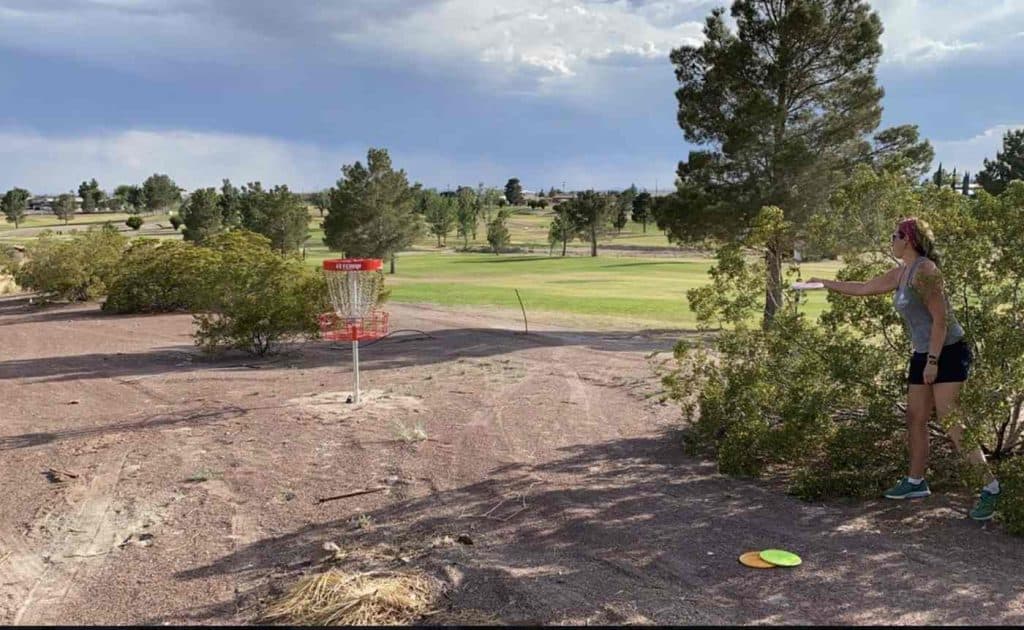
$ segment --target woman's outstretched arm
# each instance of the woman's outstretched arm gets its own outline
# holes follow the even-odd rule
[[[831,280],[819,278],[812,278],[809,282],[820,282],[828,289],[845,295],[856,296],[869,296],[892,292],[898,287],[900,267],[896,267],[866,282],[858,282]]]

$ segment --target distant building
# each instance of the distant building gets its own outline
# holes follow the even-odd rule
[[[52,213],[57,200],[56,196],[41,195],[30,198],[27,203],[27,208],[28,212],[37,213]],[[75,208],[76,212],[81,210],[83,203],[83,199],[79,196],[75,196]]]
[[[37,196],[29,199],[27,206],[29,212],[52,212],[53,205],[56,201],[56,197],[44,196]]]
[[[968,187],[968,197],[974,197],[980,191],[984,188],[979,184],[975,182],[971,182]],[[962,186],[957,186],[956,191],[961,194],[963,194]]]

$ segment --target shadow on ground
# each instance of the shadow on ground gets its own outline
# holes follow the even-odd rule
[[[40,432],[9,436],[0,436],[0,452],[10,450],[29,448],[68,440],[95,437],[113,434],[162,429],[180,425],[198,426],[212,424],[245,416],[251,412],[269,408],[244,408],[233,406],[228,406],[218,409],[205,409],[175,413],[152,414],[137,420],[92,427],[80,428],[54,432]]]
[[[406,332],[374,343],[362,344],[360,354],[362,370],[371,371],[438,364],[468,358],[492,357],[539,347],[578,346],[600,351],[617,352],[670,352],[680,337],[693,333],[671,329],[653,329],[633,332],[585,331],[532,332],[528,334],[503,329],[479,327],[429,330],[424,334]],[[219,358],[207,358],[195,346],[183,344],[136,353],[97,353],[0,361],[0,380],[24,379],[37,382],[50,382],[194,372],[201,370],[348,367],[351,350],[350,345],[317,341],[287,346],[282,354],[264,360],[233,352]],[[34,313],[28,321],[72,321],[114,317],[123,320],[127,317],[102,315],[93,309]],[[11,324],[0,321],[0,326]]]
[[[1021,597],[1015,579],[1024,557],[1019,541],[959,517],[942,500],[907,505],[875,502],[853,505],[808,505],[752,482],[718,476],[713,465],[683,456],[674,433],[657,436],[562,448],[557,460],[537,465],[508,465],[495,468],[485,481],[396,503],[370,514],[377,528],[365,533],[354,529],[347,519],[314,524],[284,535],[265,538],[204,566],[177,574],[182,581],[227,574],[250,577],[291,572],[286,584],[322,556],[322,543],[334,540],[345,550],[366,549],[385,543],[412,557],[411,565],[428,570],[451,584],[450,606],[490,611],[510,623],[615,622],[600,611],[628,611],[642,620],[659,623],[977,623],[1022,624],[1021,606],[1005,607]],[[769,547],[790,549],[803,555],[804,565],[795,569],[751,570],[737,563],[739,553]],[[474,544],[428,549],[429,540],[468,533]],[[226,603],[213,608],[180,613],[192,621],[215,619]],[[406,566],[392,557],[391,568]]]

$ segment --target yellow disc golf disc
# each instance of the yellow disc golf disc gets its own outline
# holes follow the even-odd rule
[[[742,554],[739,558],[740,563],[751,568],[766,569],[776,568],[776,565],[767,562],[760,557],[760,552],[756,551],[753,551]]]

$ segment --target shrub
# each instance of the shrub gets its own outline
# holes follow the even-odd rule
[[[141,228],[144,222],[141,216],[137,215],[131,215],[125,222],[126,225],[132,229],[137,231]]]
[[[198,289],[213,266],[214,256],[210,250],[193,246],[182,241],[161,241],[146,239],[140,239],[133,242],[126,251],[122,262],[110,286],[107,298],[103,305],[103,311],[121,314],[190,311],[197,303]]]
[[[180,216],[176,215],[172,215],[169,217],[169,221],[173,229],[173,230],[177,231],[181,226],[184,222]]]
[[[20,289],[14,279],[14,275],[18,267],[13,248],[4,245],[0,245],[0,295],[17,292]]]
[[[1000,517],[1009,532],[1016,535],[1024,535],[1024,457],[1016,457],[1002,464],[998,471],[1001,487],[1001,495],[999,507]]]
[[[322,273],[308,268],[297,256],[280,254],[271,250],[269,239],[252,233],[241,230],[209,237],[204,246],[181,241],[137,240],[128,247],[119,270],[112,280],[109,296],[103,306],[104,311],[121,313],[192,311],[196,327],[194,335],[196,344],[211,353],[229,349],[239,349],[261,356],[275,351],[282,342],[296,338],[317,336],[319,331],[317,316],[326,310],[326,285]]]
[[[889,481],[905,459],[901,435],[903,423],[895,404],[893,371],[901,369],[885,355],[864,346],[848,331],[828,331],[810,324],[791,308],[777,314],[776,326],[767,330],[749,330],[740,325],[719,334],[713,348],[682,344],[676,349],[677,367],[664,378],[670,396],[682,402],[691,422],[684,435],[690,452],[715,455],[723,473],[757,477],[770,468],[785,467],[795,472],[793,491],[805,497],[873,494],[880,479]],[[884,403],[870,407],[878,399]]]
[[[280,254],[273,251],[269,239],[249,232],[235,231],[210,238],[206,243],[213,257],[211,268],[203,282],[199,283],[195,307],[196,344],[209,352],[238,349],[260,356],[275,352],[281,343],[296,338],[314,338],[319,334],[318,315],[328,309],[326,283],[322,272],[308,268],[297,256]]]
[[[493,221],[488,224],[487,229],[487,239],[494,253],[498,254],[510,244],[510,234],[506,224],[506,221],[509,215],[507,210],[501,210]]]
[[[15,279],[18,284],[28,289],[42,293],[45,299],[62,299],[70,301],[97,299],[106,294],[108,285],[116,274],[127,240],[110,226],[78,232],[66,238],[59,238],[49,231],[43,233],[34,242],[27,246],[27,260],[16,272]]]
[[[15,250],[11,247],[6,245],[0,244],[0,273],[5,273],[9,275],[12,275],[17,266],[15,256]]]

